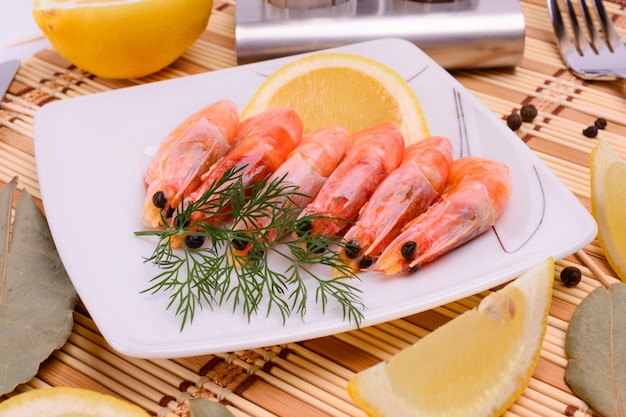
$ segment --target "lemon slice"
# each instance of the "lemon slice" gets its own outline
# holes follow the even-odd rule
[[[120,417],[149,417],[148,413],[139,407],[121,399],[89,390],[77,388],[63,387],[53,387],[55,388],[39,389],[25,392],[12,397],[5,401],[0,403],[0,416],[5,417],[109,417],[113,416]]]
[[[546,329],[554,276],[554,263],[551,257],[532,268],[507,286],[483,299],[478,308],[468,311],[435,330],[410,347],[403,350],[386,362],[382,362],[355,375],[349,382],[348,391],[355,403],[370,416],[434,416],[457,417],[500,416],[521,394],[530,381],[539,356]]]
[[[321,52],[309,55],[286,64],[270,75],[257,90],[242,113],[242,117],[248,117],[276,105],[286,106],[295,110],[303,120],[306,133],[321,127],[332,125],[342,126],[350,133],[366,128],[381,122],[391,121],[399,125],[407,143],[411,143],[430,135],[419,100],[410,86],[396,71],[375,60],[354,54],[338,52]]]
[[[75,65],[98,76],[108,78],[133,78],[145,76],[164,68],[185,52],[205,30],[212,8],[213,0],[35,0],[33,10],[34,19],[57,52]]]
[[[591,202],[592,214],[598,224],[598,237],[610,265],[622,280],[626,282],[626,161],[620,158],[605,140],[600,138],[598,143],[591,153],[590,165],[591,181]]]

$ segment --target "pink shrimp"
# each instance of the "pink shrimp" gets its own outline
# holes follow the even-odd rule
[[[239,127],[239,113],[235,104],[227,100],[221,100],[195,112],[174,129],[161,143],[146,172],[144,178],[147,188],[146,197],[141,215],[142,221],[147,227],[156,227],[162,224],[162,216],[167,217],[169,212],[181,202],[183,195],[188,195],[199,185],[201,176],[220,158],[225,155],[236,137]]]
[[[324,218],[315,218],[308,221],[300,220],[302,231],[308,231],[314,235],[334,236],[339,234],[350,222],[356,220],[360,209],[367,201],[377,187],[391,171],[397,168],[402,158],[404,147],[404,140],[401,132],[396,124],[389,122],[384,122],[351,134],[349,138],[350,147],[345,157],[324,184],[316,197],[303,211],[299,219],[309,214],[322,215]]]
[[[208,191],[211,186],[221,179],[228,170],[237,169],[243,183],[248,185],[267,177],[281,165],[289,154],[300,142],[302,138],[303,124],[299,116],[291,109],[284,107],[272,107],[241,122],[239,139],[236,145],[220,160],[212,166],[206,174],[202,176],[202,182],[198,188],[189,195],[189,201],[197,201]],[[208,213],[204,211],[197,211],[191,214],[192,221],[202,221],[212,217],[214,223],[224,220],[218,213]],[[230,184],[226,183],[221,186],[225,188]]]
[[[500,162],[478,157],[463,157],[452,162],[447,184],[441,197],[423,213],[407,224],[400,235],[392,241],[379,258],[374,269],[383,271],[389,275],[401,272],[414,272],[422,265],[429,262],[469,241],[492,227],[504,208],[511,192],[511,178],[509,168]]]
[[[281,201],[276,201],[277,206],[292,205],[299,207],[304,207],[315,197],[327,178],[334,170],[346,152],[348,133],[340,126],[331,126],[317,129],[304,136],[299,146],[294,150],[283,164],[269,177],[268,182],[280,180],[284,184],[292,185],[296,187],[297,194],[289,197],[283,197]],[[263,235],[256,237],[272,242],[283,232],[273,228],[266,229],[272,220],[272,216],[269,212],[267,216],[254,219],[254,224],[246,224],[240,223],[235,228],[239,230],[247,230],[254,234],[256,229],[257,234]],[[252,245],[248,242],[233,241],[233,254],[244,255],[250,251]]]
[[[446,182],[453,157],[453,148],[451,143],[446,137],[432,137],[413,144],[405,149],[403,161],[378,187],[360,213],[358,221],[347,231],[344,237],[346,244],[340,255],[354,266],[354,270],[368,268],[392,240],[397,236],[404,225],[426,209],[440,195]]]

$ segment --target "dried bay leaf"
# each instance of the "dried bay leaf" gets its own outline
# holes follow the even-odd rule
[[[566,381],[576,395],[588,404],[592,409],[605,417],[624,416],[624,400],[626,396],[626,283],[614,283],[607,288],[598,287],[585,297],[576,310],[570,322],[566,336],[566,351],[569,358],[565,374]]]
[[[202,398],[189,400],[191,416],[194,417],[234,417],[231,411],[224,406],[214,401]]]
[[[13,211],[11,207],[18,179],[14,179],[0,191],[0,394],[11,392],[18,384],[29,381],[38,371],[40,363],[66,342],[73,325],[72,315],[77,296],[58,255],[46,220],[30,195],[23,191],[12,216]]]

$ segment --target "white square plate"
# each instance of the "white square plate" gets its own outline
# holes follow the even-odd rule
[[[176,357],[260,347],[314,338],[353,329],[355,324],[343,320],[340,308],[334,304],[324,313],[312,302],[303,321],[297,314],[283,322],[277,311],[266,317],[264,311],[250,319],[226,306],[212,310],[205,307],[181,332],[181,319],[166,309],[168,293],[142,293],[159,270],[143,261],[154,249],[154,240],[136,237],[133,233],[142,229],[139,217],[145,194],[142,176],[150,160],[150,153],[170,131],[192,112],[218,99],[230,98],[242,109],[266,76],[295,57],[289,57],[202,74],[51,103],[39,110],[34,123],[36,159],[44,207],[58,251],[78,293],[107,341],[122,354],[143,357]],[[363,327],[423,311],[476,293],[510,280],[550,255],[559,259],[580,249],[596,236],[596,223],[581,203],[509,128],[422,51],[407,41],[388,39],[351,45],[336,49],[372,57],[398,71],[415,90],[421,102],[432,134],[446,136],[454,142],[456,156],[478,155],[502,161],[511,168],[514,193],[494,229],[408,276],[387,277],[374,273],[362,273],[362,282],[355,282],[365,304]]]

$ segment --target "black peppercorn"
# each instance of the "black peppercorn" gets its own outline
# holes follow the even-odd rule
[[[526,104],[521,107],[520,114],[523,122],[531,122],[534,120],[538,113],[537,108],[532,104]]]
[[[353,240],[349,242],[348,242],[345,247],[345,252],[346,256],[350,259],[354,259],[358,256],[361,251],[361,249],[357,242],[358,241]]]
[[[238,238],[234,238],[231,240],[231,244],[235,250],[242,251],[247,247],[250,242]]]
[[[594,123],[594,126],[598,129],[603,129],[607,126],[607,122],[606,119],[602,118],[598,118]]]
[[[598,132],[598,128],[594,126],[589,126],[583,130],[583,135],[589,138],[594,138],[597,136]]]
[[[326,251],[327,247],[327,246],[326,242],[315,241],[313,242],[309,242],[308,245],[308,249],[311,253],[320,254],[324,253]]]
[[[175,228],[179,229],[188,227],[190,224],[190,220],[188,219],[182,219],[178,216],[174,218],[173,224]]]
[[[152,201],[153,205],[158,208],[163,209],[167,203],[167,199],[163,191],[158,191],[153,194]]]
[[[561,281],[565,286],[570,287],[576,286],[579,282],[580,284],[582,274],[579,268],[572,266],[568,266],[561,271],[560,276]]]
[[[359,269],[363,269],[362,270],[369,268],[373,263],[373,258],[369,257],[370,256],[366,256],[362,258],[359,263]]]
[[[185,243],[188,248],[192,249],[196,249],[202,246],[204,242],[204,238],[203,236],[195,235],[188,235],[186,236],[185,237]]]
[[[415,252],[417,248],[417,243],[413,241],[407,241],[402,245],[401,249],[401,253],[403,257],[407,260],[412,260],[415,254]]]
[[[513,113],[508,116],[507,117],[506,121],[509,128],[514,131],[518,130],[521,126],[522,122],[522,120],[521,116],[517,113]]]
[[[306,220],[300,220],[297,224],[295,229],[295,233],[299,236],[301,237],[303,236],[312,230],[312,225],[310,221]]]

